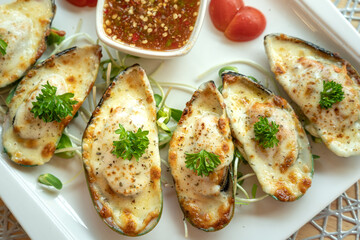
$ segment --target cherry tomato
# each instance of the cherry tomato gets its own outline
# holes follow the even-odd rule
[[[81,7],[87,6],[91,7],[95,7],[97,3],[97,0],[67,0],[67,1],[76,6]]]
[[[97,0],[87,0],[87,6],[92,7],[96,7],[97,3]]]
[[[81,7],[86,6],[87,2],[87,0],[67,0],[67,1],[76,6]]]
[[[266,24],[266,20],[264,15],[258,10],[252,7],[245,6],[238,11],[228,26],[225,31],[225,36],[229,39],[235,41],[249,41],[254,39],[260,35],[264,31]]]
[[[211,19],[215,27],[219,30],[223,32],[227,29],[226,28],[229,24],[235,15],[244,5],[244,4],[243,0],[211,0],[209,7],[209,11]]]

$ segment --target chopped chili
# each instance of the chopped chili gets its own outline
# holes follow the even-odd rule
[[[114,40],[128,44],[131,46],[154,50],[168,50],[177,49],[183,47],[188,41],[194,28],[198,13],[200,0],[106,0],[104,6],[104,22],[103,26],[106,34]]]

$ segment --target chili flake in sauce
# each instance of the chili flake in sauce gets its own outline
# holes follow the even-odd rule
[[[198,13],[200,0],[106,0],[104,6],[104,29],[107,35],[116,41],[127,43],[131,46],[154,50],[169,50],[183,47],[187,43],[194,28]]]

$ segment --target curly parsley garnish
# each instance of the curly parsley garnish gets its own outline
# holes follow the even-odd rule
[[[201,150],[200,152],[191,154],[192,153],[185,153],[186,157],[185,156],[186,159],[185,164],[186,162],[186,167],[195,172],[199,176],[204,176],[202,175],[208,176],[210,172],[213,172],[216,167],[221,163],[219,159],[219,156],[212,153],[210,153],[205,150]]]
[[[6,53],[6,49],[8,45],[4,40],[0,38],[0,53],[4,56]]]
[[[55,121],[60,122],[69,115],[72,116],[73,105],[78,103],[78,101],[70,99],[75,95],[72,93],[65,93],[61,95],[56,95],[57,87],[50,85],[48,81],[43,87],[40,94],[36,97],[37,102],[32,102],[33,106],[30,112],[33,113],[35,118],[38,117],[45,122],[50,122]]]
[[[119,125],[119,129],[118,129],[114,132],[119,135],[119,141],[113,141],[113,145],[114,147],[112,152],[116,157],[131,160],[134,156],[138,162],[140,160],[139,159],[145,152],[149,144],[149,140],[147,136],[149,132],[150,131],[142,131],[140,127],[136,133],[135,133],[131,131],[126,131],[124,127],[120,124]]]
[[[342,85],[333,81],[323,81],[323,90],[320,94],[320,101],[319,103],[321,107],[326,109],[331,108],[333,104],[342,101],[344,98],[344,93],[342,90]]]
[[[259,121],[254,124],[255,140],[258,141],[261,146],[265,148],[271,148],[278,145],[279,140],[277,139],[276,134],[279,130],[279,125],[278,125],[273,121],[272,121],[270,126],[268,119],[265,117],[260,116],[262,117],[259,117]]]

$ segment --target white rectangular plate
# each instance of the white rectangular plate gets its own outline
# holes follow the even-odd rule
[[[195,46],[187,56],[165,61],[154,77],[157,81],[180,82],[198,86],[203,82],[211,79],[219,83],[216,70],[199,79],[196,77],[213,66],[227,62],[242,59],[249,59],[269,69],[263,45],[263,35],[270,33],[279,32],[302,38],[338,53],[353,64],[358,70],[360,65],[359,48],[360,37],[338,12],[329,0],[314,1],[306,0],[245,0],[245,3],[260,9],[267,18],[267,26],[262,36],[253,41],[241,43],[232,42],[226,39],[223,34],[214,28],[208,16]],[[3,154],[0,163],[0,196],[14,214],[31,238],[36,239],[130,239],[110,230],[99,218],[92,204],[83,172],[59,192],[52,193],[40,187],[37,183],[37,177],[43,173],[53,173],[65,183],[82,170],[82,162],[78,159],[62,159],[54,157],[47,165],[30,168],[26,168],[15,165]],[[312,143],[313,153],[321,156],[315,163],[315,173],[312,186],[304,197],[295,202],[289,203],[279,202],[269,197],[260,202],[245,206],[237,206],[233,220],[227,227],[220,231],[212,233],[206,233],[189,226],[189,239],[286,239],[360,178],[360,158],[338,158],[322,145]],[[148,234],[137,239],[184,239],[183,216],[178,204],[174,189],[164,187],[163,192],[164,205],[162,217],[157,227]],[[77,8],[63,0],[57,2],[57,11],[53,26],[66,31],[70,35],[74,32],[79,19],[83,19],[83,31],[95,38],[95,8]],[[191,94],[173,89],[168,101],[169,106],[183,109]],[[245,65],[237,65],[241,73],[254,76],[260,80],[265,77],[254,69]],[[79,117],[71,124],[70,131],[80,137],[85,125]],[[140,60],[140,64],[150,71],[160,60]],[[1,4],[11,0],[0,0]]]

